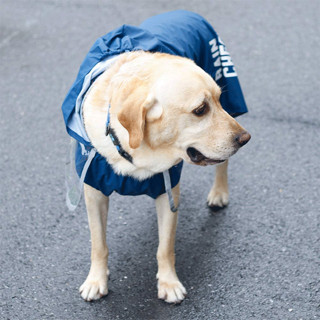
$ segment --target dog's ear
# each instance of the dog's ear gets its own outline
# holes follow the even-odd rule
[[[139,147],[144,137],[144,132],[146,117],[147,113],[156,105],[156,100],[148,87],[145,82],[138,79],[136,79],[126,83],[125,89],[121,90],[120,94],[123,95],[119,112],[118,113],[118,119],[122,126],[128,131],[129,135],[129,144],[131,148],[135,149]],[[155,113],[158,115],[159,111]],[[154,116],[150,117],[154,119]]]

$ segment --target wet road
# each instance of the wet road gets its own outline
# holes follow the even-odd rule
[[[15,319],[236,319],[316,319],[320,318],[319,182],[320,131],[319,108],[320,95],[319,58],[320,48],[318,14],[320,5],[318,1],[261,1],[179,1],[68,1],[2,0],[0,14],[0,147],[0,319]],[[181,8],[198,12],[211,22],[224,40],[236,66],[250,112],[238,120],[253,134],[250,143],[230,160],[230,206],[214,215],[206,207],[206,197],[213,179],[213,169],[186,165],[183,172],[181,205],[176,245],[177,271],[188,292],[186,300],[177,307],[157,300],[156,281],[156,266],[157,228],[154,204],[150,198],[112,197],[108,227],[111,278],[109,284],[110,294],[99,302],[85,303],[77,292],[89,269],[90,245],[86,214],[83,202],[76,212],[69,213],[65,205],[64,166],[69,140],[64,127],[60,106],[76,75],[79,65],[96,38],[124,23],[137,25],[152,14]]]

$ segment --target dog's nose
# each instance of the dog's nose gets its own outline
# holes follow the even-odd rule
[[[241,133],[236,136],[235,140],[240,147],[244,146],[251,138],[251,135],[246,131],[245,131]]]

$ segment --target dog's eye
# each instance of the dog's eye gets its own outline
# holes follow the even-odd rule
[[[204,104],[199,107],[198,107],[192,111],[193,114],[199,117],[204,115],[209,111],[209,107],[205,102]]]

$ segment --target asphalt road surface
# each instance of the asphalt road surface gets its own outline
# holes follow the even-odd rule
[[[319,0],[196,1],[166,0],[151,1],[17,0],[0,0],[0,103],[0,319],[197,319],[242,320],[253,319],[320,319],[320,233],[319,229],[320,137],[319,103],[320,99],[319,57],[320,47]],[[230,160],[230,205],[219,213],[212,213],[206,207],[206,197],[214,177],[214,168],[186,165],[183,172],[181,205],[176,245],[177,271],[189,294],[181,305],[169,305],[157,299],[156,272],[157,225],[154,202],[146,197],[112,197],[108,227],[111,278],[109,284],[110,294],[98,302],[88,303],[81,299],[77,289],[86,278],[90,263],[90,245],[86,214],[83,201],[76,212],[68,212],[65,203],[64,167],[69,142],[59,108],[75,77],[81,62],[96,38],[125,23],[137,25],[149,16],[162,12],[181,8],[198,12],[211,22],[225,42],[236,66],[250,112],[238,120],[252,133],[252,141]]]

